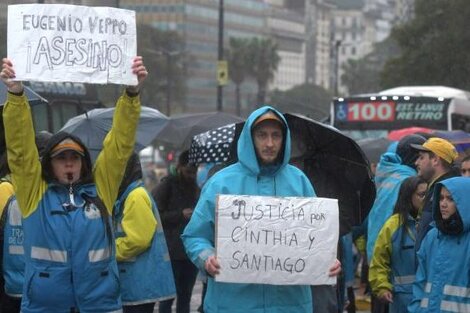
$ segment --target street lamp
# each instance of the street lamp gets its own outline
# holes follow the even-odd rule
[[[334,86],[334,94],[337,98],[339,90],[339,51],[342,41],[340,40],[336,40],[334,44],[335,57],[334,70],[334,75],[335,79]]]
[[[147,49],[145,50],[149,52],[160,56],[165,56],[166,60],[167,73],[167,77],[166,100],[166,116],[170,116],[171,112],[172,92],[171,88],[173,79],[172,78],[173,74],[172,67],[172,58],[177,55],[181,54],[181,51],[169,51],[163,48],[158,48],[158,50]]]
[[[224,0],[219,0],[219,14],[218,37],[218,66],[221,66],[220,65],[223,60],[224,54],[223,56],[224,44],[223,40],[224,24]],[[217,111],[222,111],[223,101],[223,87],[222,83],[218,80],[217,85]]]

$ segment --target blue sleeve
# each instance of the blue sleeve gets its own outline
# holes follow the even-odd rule
[[[203,188],[201,195],[192,216],[181,237],[188,256],[191,260],[201,271],[205,271],[204,265],[208,257],[215,254],[214,234],[215,224],[215,199],[217,192],[212,186],[214,184],[207,183]]]
[[[411,302],[408,306],[408,312],[411,313],[420,312],[420,305],[422,300],[424,296],[424,291],[425,285],[427,281],[427,271],[426,256],[428,252],[430,245],[430,236],[426,236],[425,240],[423,242],[421,247],[417,253],[416,259],[417,257],[418,266],[415,278],[415,282],[413,284],[413,298]]]

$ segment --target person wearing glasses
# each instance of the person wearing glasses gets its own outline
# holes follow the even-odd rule
[[[404,180],[400,186],[398,198],[394,208],[393,214],[385,223],[378,236],[375,246],[369,270],[369,280],[372,291],[379,300],[388,305],[388,312],[393,313],[406,312],[408,304],[412,301],[412,285],[415,279],[415,258],[416,222],[419,212],[424,202],[427,188],[427,184],[422,177],[413,176]]]
[[[461,162],[460,167],[461,176],[466,177],[470,177],[470,155],[464,157]]]

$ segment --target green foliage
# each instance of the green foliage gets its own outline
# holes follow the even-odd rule
[[[311,117],[313,119],[321,121],[329,115],[330,102],[333,96],[330,92],[319,86],[311,84],[302,84],[284,92],[276,90],[270,95],[271,100],[269,104],[277,108],[283,112],[298,113]]]
[[[171,113],[181,112],[185,109],[182,106],[186,92],[186,85],[185,81],[187,76],[187,61],[188,57],[185,52],[183,46],[183,41],[176,32],[160,30],[145,24],[137,24],[137,54],[143,56],[146,67],[149,71],[149,75],[142,90],[141,95],[142,104],[159,109],[163,113],[167,114],[167,91],[168,81],[170,81],[171,95],[171,102],[170,107]],[[113,104],[121,88],[110,85],[100,87],[100,96],[105,104]],[[171,57],[167,59],[167,53],[171,53]]]
[[[385,40],[375,45],[373,52],[358,60],[349,60],[343,67],[344,73],[341,77],[342,82],[348,89],[348,95],[351,95],[365,93],[373,93],[382,89],[380,82],[381,72],[386,62],[391,58],[399,53],[399,50],[395,41],[390,37]]]
[[[229,69],[228,71],[230,79],[234,82],[235,86],[236,110],[237,115],[241,115],[240,87],[248,73],[247,63],[246,61],[248,54],[249,39],[239,38],[230,38],[229,43],[229,49],[225,53],[228,64]]]
[[[248,44],[248,53],[246,61],[247,61],[248,71],[249,75],[253,77],[256,81],[258,86],[257,105],[263,105],[265,101],[267,86],[270,81],[274,78],[275,71],[276,71],[280,61],[277,44],[272,40],[253,37]]]
[[[470,18],[470,7],[467,0],[454,0],[450,1],[436,0],[416,0],[416,17],[408,23],[393,30],[391,36],[397,41],[402,53],[387,62],[381,76],[381,85],[386,88],[402,85],[442,85],[469,90],[470,78],[468,74],[470,66],[470,33],[468,29],[468,22]]]

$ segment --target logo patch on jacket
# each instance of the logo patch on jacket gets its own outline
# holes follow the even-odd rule
[[[85,207],[84,213],[85,211],[85,216],[89,219],[97,219],[102,217],[98,208],[95,204],[91,203]]]

